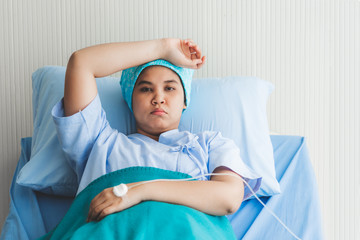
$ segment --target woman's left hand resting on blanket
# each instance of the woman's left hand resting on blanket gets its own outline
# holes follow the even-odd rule
[[[183,205],[190,207],[211,215],[226,215],[235,213],[240,206],[243,199],[244,187],[242,180],[231,176],[212,176],[210,181],[180,181],[176,182],[168,181],[151,182],[129,189],[124,200],[120,197],[115,196],[113,192],[113,188],[107,188],[97,195],[91,202],[87,222],[94,221],[99,221],[110,214],[124,210],[142,202],[151,200]],[[219,167],[214,170],[214,173],[229,173],[238,176],[238,175],[225,167]],[[129,183],[128,187],[137,183]]]

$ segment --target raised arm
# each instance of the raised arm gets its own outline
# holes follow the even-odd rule
[[[139,65],[160,58],[165,59],[179,66],[191,68],[200,68],[203,64],[204,57],[201,57],[201,52],[197,45],[191,40],[185,40],[168,38],[164,39],[149,40],[133,42],[122,42],[101,44],[92,46],[75,51],[71,56],[68,62],[65,78],[64,103],[65,116],[69,116],[85,108],[95,97],[97,93],[97,88],[95,78],[104,77],[127,68]],[[190,54],[194,52],[197,54]]]

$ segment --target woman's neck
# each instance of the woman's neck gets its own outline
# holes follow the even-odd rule
[[[157,134],[152,134],[142,130],[142,129],[137,128],[137,133],[139,133],[148,137],[156,141],[160,140],[159,139],[159,137],[161,133]]]
[[[168,131],[173,130],[173,129],[166,130],[159,133],[154,134],[152,133],[147,132],[139,128],[137,128],[137,133],[144,135],[156,141],[159,141],[159,138],[161,134]]]

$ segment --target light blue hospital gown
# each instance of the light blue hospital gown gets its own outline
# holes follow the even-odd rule
[[[131,134],[127,136],[113,128],[109,125],[98,94],[85,109],[65,118],[62,99],[53,107],[52,113],[60,143],[71,165],[78,177],[79,184],[78,193],[82,191],[90,182],[107,173],[128,167],[139,166],[153,167],[186,173],[194,177],[203,174],[213,172],[217,166],[226,166],[243,177],[256,192],[259,188],[261,183],[261,177],[247,167],[241,158],[239,150],[232,140],[222,137],[221,133],[207,131],[196,134],[176,129],[162,133],[157,141],[139,133]],[[245,184],[244,195],[244,200],[253,195]],[[211,177],[203,177],[198,180],[209,180]]]

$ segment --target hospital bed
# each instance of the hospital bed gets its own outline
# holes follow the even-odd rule
[[[282,193],[271,197],[263,197],[259,198],[301,239],[323,239],[322,225],[318,191],[315,175],[312,167],[305,138],[300,136],[276,135],[271,135],[271,140],[273,145],[277,178],[281,187]],[[1,239],[34,239],[43,235],[55,227],[64,215],[72,202],[73,198],[49,195],[18,185],[15,180],[19,171],[28,160],[31,153],[31,137],[21,139],[21,155],[16,168],[10,190],[10,196],[11,200],[10,211],[2,230]],[[255,198],[244,202],[236,213],[227,216],[235,232],[237,239],[294,239],[287,231]]]
[[[226,137],[233,139],[240,149],[242,159],[263,178],[260,190],[256,193],[264,204],[264,206],[255,198],[244,200],[236,213],[226,216],[230,222],[237,239],[270,239],[297,239],[279,222],[281,221],[297,236],[302,239],[323,239],[322,224],[317,183],[311,162],[305,137],[275,134],[270,134],[266,114],[266,106],[269,96],[274,88],[271,83],[252,77],[235,77],[194,79],[192,85],[192,103],[184,113],[179,128],[181,130],[187,130],[195,133],[207,130],[219,131]],[[76,177],[67,165],[60,147],[50,112],[55,103],[63,96],[65,67],[59,66],[45,66],[35,71],[32,76],[33,82],[33,105],[34,131],[32,137],[21,138],[21,155],[16,168],[10,190],[10,206],[9,213],[3,226],[0,239],[35,239],[52,230],[62,219],[73,202],[76,189]],[[111,126],[126,134],[134,132],[134,120],[121,95],[117,78],[108,77],[97,80],[99,95]]]

